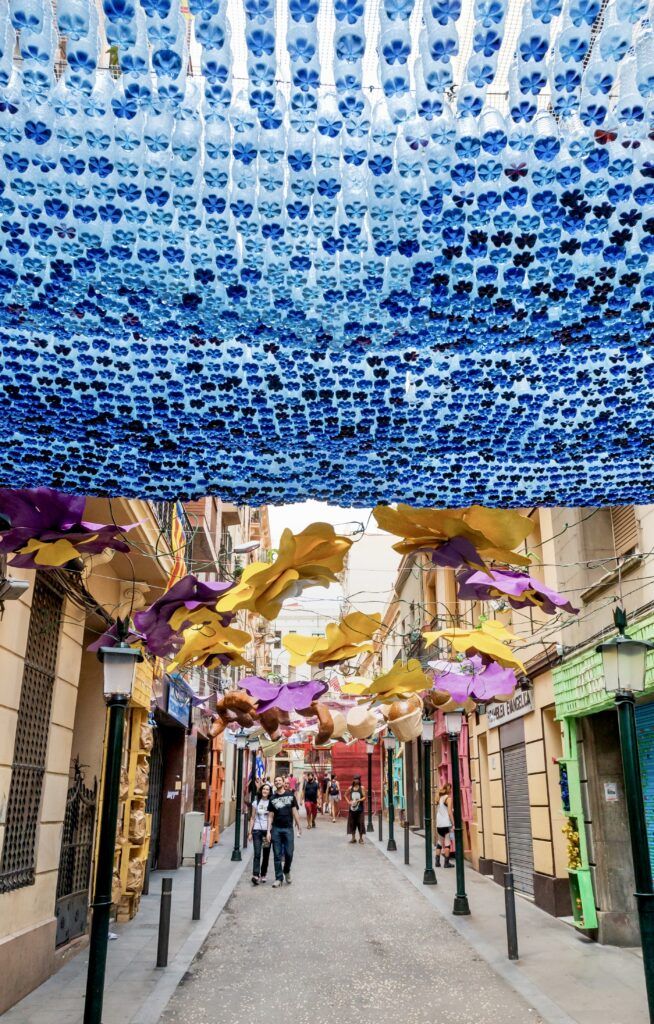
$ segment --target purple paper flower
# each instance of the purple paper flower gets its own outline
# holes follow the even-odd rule
[[[130,546],[120,537],[136,525],[121,526],[92,523],[82,519],[85,503],[85,497],[68,495],[46,487],[30,489],[14,490],[0,487],[0,553],[15,555],[9,564],[22,568],[58,567],[65,564],[78,555],[98,554],[107,548],[127,552]]]
[[[432,562],[436,565],[449,568],[457,569],[464,565],[476,568],[484,566],[484,561],[470,541],[463,537],[456,537],[446,541],[432,551]]]
[[[87,647],[88,652],[97,652],[103,647],[114,647],[119,644],[118,633],[118,624],[114,623],[94,642]],[[143,635],[136,632],[129,627],[127,633],[123,640],[130,646],[136,646],[143,643],[145,639]]]
[[[153,654],[160,657],[167,657],[174,653],[183,643],[182,631],[198,620],[196,615],[192,620],[184,612],[193,613],[202,608],[213,611],[219,599],[234,586],[234,582],[200,581],[192,574],[188,574],[176,583],[147,609],[136,612],[134,616],[134,628],[144,636],[147,649]],[[228,626],[234,617],[234,613],[225,613],[220,616],[222,626]]]
[[[516,676],[512,669],[504,668],[495,662],[485,665],[479,655],[473,655],[472,657],[458,661],[434,661],[428,663],[434,670],[434,688],[448,692],[456,703],[463,704],[469,697],[481,701],[489,701],[499,696],[508,697],[513,693],[516,685]]]
[[[490,600],[506,597],[513,608],[518,609],[530,606],[540,607],[547,614],[554,614],[560,609],[575,614],[579,611],[563,596],[533,577],[515,570],[492,570],[488,572],[465,570],[457,576],[459,585],[458,596],[461,600]]]
[[[278,685],[272,684],[260,677],[252,676],[241,679],[238,685],[258,701],[257,712],[263,712],[273,708],[288,712],[303,710],[307,708],[319,697],[327,691],[329,685],[325,682],[317,680],[299,681]]]

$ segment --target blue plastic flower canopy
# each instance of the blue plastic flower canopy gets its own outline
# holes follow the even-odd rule
[[[3,416],[0,426],[0,482],[12,486],[46,483],[67,491],[167,497],[214,493],[242,503],[294,501],[313,496],[351,505],[400,499],[420,505],[654,502],[652,314],[654,295],[654,35],[643,0],[379,0],[191,0],[187,19],[173,0],[102,0],[57,0],[11,0],[0,7],[0,270]]]

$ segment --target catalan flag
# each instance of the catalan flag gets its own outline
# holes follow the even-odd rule
[[[173,565],[166,588],[167,592],[176,583],[185,576],[187,572],[185,559],[186,547],[186,539],[178,506],[176,502],[172,509],[171,528],[171,548],[173,556]]]

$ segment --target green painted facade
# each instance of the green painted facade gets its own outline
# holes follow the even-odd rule
[[[579,717],[613,707],[615,697],[604,690],[601,655],[592,648],[553,669],[553,683],[557,718]],[[654,637],[654,614],[627,627],[627,634],[635,639],[650,640]],[[654,652],[648,656],[646,678],[646,692],[654,694]],[[616,633],[607,634],[606,640]]]
[[[563,724],[565,754],[561,761],[567,768],[569,794],[569,809],[564,811],[579,834],[580,844],[581,868],[569,869],[573,914],[576,926],[587,931],[597,927],[597,918],[583,818],[582,799],[577,752],[577,718],[615,707],[614,694],[605,692],[601,656],[593,647],[576,656],[553,670],[553,684],[557,717]],[[654,614],[627,626],[627,634],[635,639],[650,640],[654,637]],[[654,651],[648,657],[646,671],[646,686],[643,695],[654,695]],[[612,632],[606,639],[616,634]]]

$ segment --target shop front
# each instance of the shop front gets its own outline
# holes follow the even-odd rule
[[[518,690],[511,699],[480,706],[469,719],[470,755],[473,800],[471,830],[472,861],[481,873],[492,875],[497,884],[504,885],[504,875],[510,869],[513,873],[515,890],[554,916],[565,916],[571,912],[564,835],[565,816],[562,812],[557,763],[563,752],[561,730],[555,718],[551,671],[532,674],[532,687]]]
[[[566,818],[569,881],[575,925],[603,943],[624,946],[640,945],[637,911],[633,894],[635,888],[624,787],[617,717],[613,695],[605,691],[601,656],[593,646],[560,665],[553,672],[557,714],[563,726],[565,753],[560,762],[561,788]],[[654,660],[648,657],[645,691],[637,696],[636,719],[639,751],[650,851],[654,848]],[[649,639],[654,631],[654,615],[630,624],[629,633],[636,639]]]
[[[191,727],[192,699],[193,694],[190,688],[180,681],[166,675],[154,714],[154,722],[156,727],[157,763],[160,768],[160,780],[150,805],[153,818],[152,851],[151,867],[166,870],[179,868],[182,858],[183,817],[187,810],[192,809],[194,786],[194,776],[189,780],[187,758],[187,735]]]

